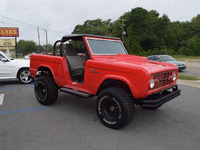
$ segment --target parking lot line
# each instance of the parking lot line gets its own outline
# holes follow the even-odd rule
[[[3,103],[4,94],[0,94],[0,105],[4,104]]]
[[[42,107],[40,108],[34,108],[30,109],[18,110],[12,111],[0,112],[0,114],[14,113],[20,112],[33,111],[41,110],[48,109],[46,107]]]
[[[12,87],[8,87],[7,85],[0,83],[0,85],[7,88],[8,89],[14,89]]]

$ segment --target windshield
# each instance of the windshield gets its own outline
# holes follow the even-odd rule
[[[165,62],[170,61],[175,61],[175,59],[170,56],[160,56],[161,60]]]
[[[91,50],[92,52],[92,54],[99,55],[110,55],[123,54],[127,54],[127,53],[121,42],[121,41],[104,40],[94,39],[87,39],[88,42]]]
[[[13,60],[13,58],[9,56],[5,53],[1,51],[2,54],[11,60]]]

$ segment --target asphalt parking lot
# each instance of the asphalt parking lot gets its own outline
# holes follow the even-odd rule
[[[81,150],[85,149],[94,150],[112,149],[121,150],[130,150],[134,149],[149,150],[155,149],[164,150],[178,150],[176,149],[186,150],[191,149],[196,150],[200,150],[200,116],[199,88],[192,87],[184,85],[178,85],[182,91],[181,95],[172,101],[167,103],[157,110],[144,110],[137,106],[136,107],[136,114],[133,122],[123,129],[115,130],[103,126],[98,119],[94,109],[95,97],[86,99],[63,93],[60,93],[57,101],[54,105],[48,106],[43,106],[37,102],[34,94],[33,85],[31,84],[27,85],[21,84],[14,80],[10,81],[1,82],[0,87],[0,94],[4,96],[2,104],[0,106],[0,129],[0,150],[9,150],[13,149],[18,150],[53,150],[57,149],[70,150]]]

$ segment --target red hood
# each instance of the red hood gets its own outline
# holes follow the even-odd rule
[[[170,70],[175,70],[177,69],[175,66],[168,63],[158,62],[150,61],[145,57],[137,56],[133,55],[119,54],[115,56],[94,56],[95,62],[104,63],[103,68],[111,70],[116,70],[121,71],[125,69],[126,71],[127,72],[133,72],[130,70],[137,69],[142,70],[147,73],[148,71],[148,74]],[[123,67],[124,69],[122,69]]]

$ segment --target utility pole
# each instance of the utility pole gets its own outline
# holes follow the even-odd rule
[[[39,27],[37,28],[38,34],[39,46],[39,52],[40,50],[40,38],[39,31]]]
[[[48,54],[48,39],[47,34],[47,30],[45,30],[46,34],[46,51]]]
[[[18,58],[17,51],[17,37],[15,37],[15,48],[16,54],[16,58]]]
[[[123,21],[124,21],[122,17],[122,41],[124,44],[124,31],[125,33],[124,28],[125,25]]]

